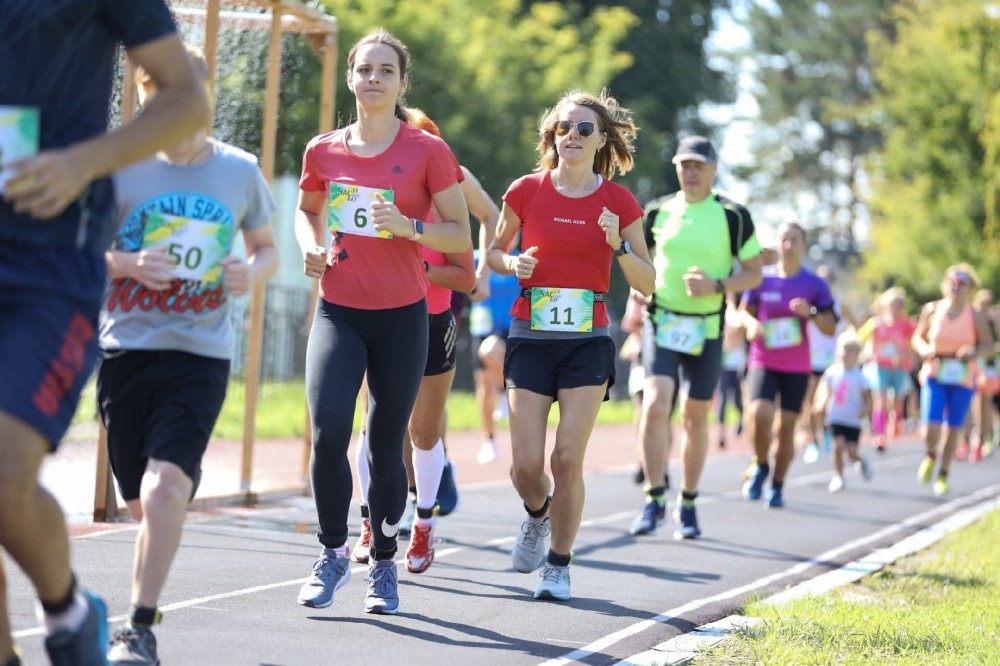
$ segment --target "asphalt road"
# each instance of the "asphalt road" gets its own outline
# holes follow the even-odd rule
[[[510,484],[501,481],[464,486],[459,511],[438,521],[437,560],[425,574],[413,575],[400,564],[400,615],[374,616],[364,614],[365,568],[359,565],[330,608],[318,611],[297,606],[294,598],[318,551],[315,516],[310,498],[296,498],[253,510],[221,509],[191,517],[162,601],[165,618],[157,632],[163,664],[226,666],[240,664],[283,665],[400,663],[409,666],[480,663],[521,665],[560,661],[609,664],[644,651],[672,637],[734,612],[748,596],[766,595],[838,567],[877,548],[887,546],[968,505],[1000,494],[1000,455],[977,464],[955,463],[950,497],[938,498],[915,480],[921,449],[913,437],[873,459],[875,477],[870,483],[849,472],[844,493],[828,494],[829,461],[808,465],[797,459],[787,484],[785,509],[765,511],[760,503],[741,499],[739,477],[747,462],[745,455],[712,455],[705,470],[698,507],[703,539],[675,542],[671,526],[653,537],[631,537],[626,532],[643,498],[631,479],[631,458],[587,473],[587,501],[572,568],[572,601],[542,603],[531,598],[538,574],[519,574],[511,568],[509,550],[524,514]],[[73,538],[73,562],[80,581],[106,598],[117,627],[128,608],[134,526]],[[30,585],[8,559],[8,599],[15,635],[28,664],[45,663]],[[611,442],[593,441],[592,447],[610,446]]]

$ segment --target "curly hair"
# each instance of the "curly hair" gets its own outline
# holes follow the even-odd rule
[[[539,126],[540,139],[537,148],[539,156],[535,171],[553,170],[559,163],[559,157],[556,149],[554,123],[565,106],[576,105],[589,108],[597,115],[599,128],[608,139],[595,155],[593,167],[594,172],[606,178],[612,178],[616,172],[626,174],[634,166],[635,139],[638,131],[629,109],[620,106],[617,100],[606,89],[598,96],[578,90],[569,91],[550,109],[543,114]]]

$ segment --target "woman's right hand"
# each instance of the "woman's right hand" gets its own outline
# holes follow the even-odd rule
[[[321,278],[328,266],[328,254],[326,248],[317,246],[312,249],[305,252],[304,257],[304,272],[307,277],[314,278]]]
[[[529,279],[532,275],[539,260],[533,256],[538,250],[538,246],[532,246],[516,257],[512,257],[512,263],[513,274],[520,280]]]

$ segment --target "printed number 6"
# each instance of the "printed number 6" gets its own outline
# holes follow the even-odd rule
[[[355,210],[354,221],[356,227],[361,228],[365,227],[367,224],[367,219],[365,215],[365,211],[362,207]]]

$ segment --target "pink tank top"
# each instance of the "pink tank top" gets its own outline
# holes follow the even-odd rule
[[[928,332],[928,338],[937,356],[954,356],[961,347],[976,344],[976,334],[972,304],[966,304],[960,314],[954,319],[949,318],[947,314],[948,308],[943,302],[936,308],[929,325]]]

